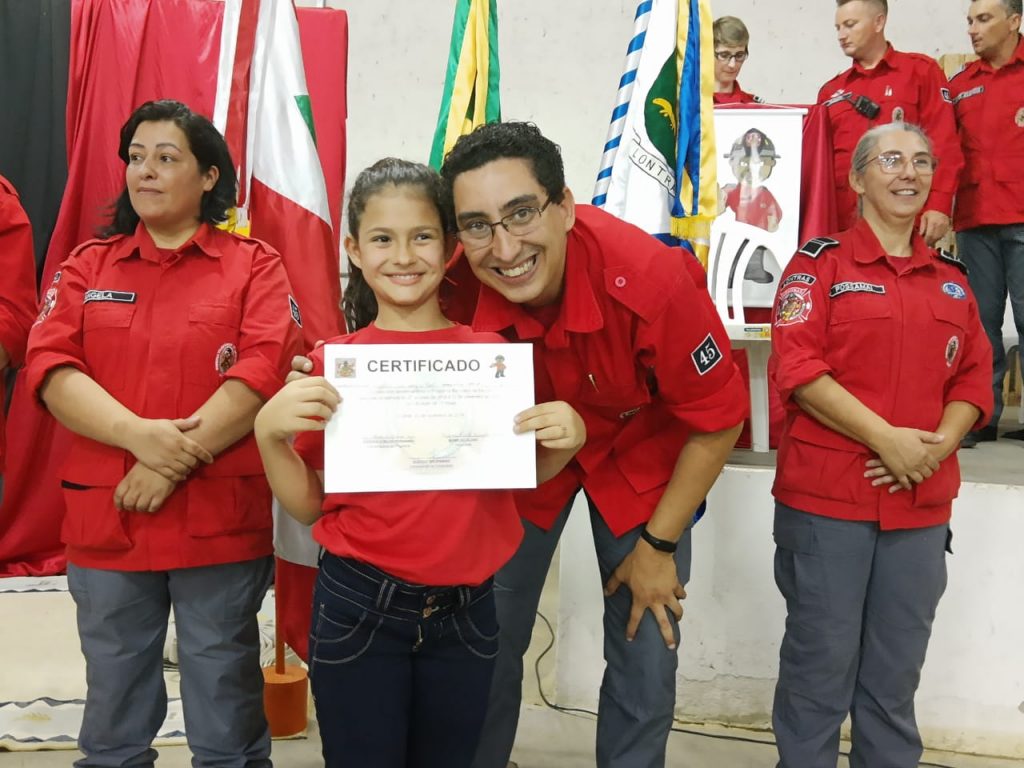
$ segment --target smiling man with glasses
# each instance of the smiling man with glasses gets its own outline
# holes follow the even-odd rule
[[[714,101],[715,105],[726,104],[738,104],[763,103],[763,99],[742,90],[737,79],[744,63],[749,56],[749,33],[744,23],[737,17],[725,16],[714,21],[713,33],[715,56],[715,86]]]
[[[749,408],[744,384],[730,357],[728,339],[707,293],[694,282],[705,278],[695,258],[596,208],[577,204],[565,181],[559,148],[528,123],[493,123],[460,138],[446,158],[442,172],[466,260],[480,284],[473,325],[534,346],[537,401],[564,400],[574,407],[587,425],[588,441],[564,472],[535,490],[516,494],[526,534],[517,554],[494,578],[501,640],[485,728],[475,768],[505,768],[511,752],[520,710],[523,663],[545,577],[576,493],[585,491],[605,598],[604,626],[606,667],[599,705],[596,764],[600,768],[662,768],[674,710],[679,626],[690,563],[689,525],[726,460]]]

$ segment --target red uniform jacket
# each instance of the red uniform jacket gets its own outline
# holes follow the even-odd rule
[[[956,204],[954,223],[957,231],[984,225],[1024,224],[1024,39],[1020,39],[1010,62],[996,70],[983,60],[972,61],[949,81],[966,165],[961,177]]]
[[[926,527],[948,522],[961,479],[955,452],[943,461],[937,473],[908,492],[872,486],[863,473],[871,452],[866,446],[823,425],[793,402],[793,391],[827,373],[869,408],[893,425],[934,431],[947,404],[953,401],[971,402],[983,412],[977,424],[986,424],[993,407],[991,351],[962,265],[932,250],[915,234],[911,258],[888,258],[864,220],[834,237],[811,240],[792,258],[780,282],[773,326],[773,356],[768,367],[788,411],[779,447],[774,496],[781,502],[803,511],[841,519],[877,521],[883,529]]]
[[[715,92],[713,95],[713,105],[738,104],[765,103],[761,97],[743,91],[737,79],[733,85],[733,91],[730,93],[723,93]]]
[[[963,159],[957,135],[947,80],[935,61],[924,54],[897,52],[890,46],[877,66],[869,70],[857,63],[822,86],[817,101],[827,106],[833,135],[836,196],[840,230],[849,228],[856,218],[857,198],[850,188],[848,178],[853,151],[862,135],[870,128],[902,118],[905,122],[919,125],[933,142],[935,154],[939,161],[926,209],[950,215]],[[867,97],[879,105],[880,111],[873,120],[855,111],[852,100],[858,96]]]
[[[0,176],[0,291],[0,344],[8,355],[10,368],[20,366],[24,361],[27,337],[37,311],[37,299],[32,232],[29,220],[19,201],[16,191],[4,177]],[[4,465],[4,410],[1,403],[5,402],[4,378],[0,370],[0,473]]]
[[[578,411],[587,426],[587,442],[564,471],[535,491],[516,494],[521,515],[547,529],[581,483],[616,536],[649,520],[672,474],[680,452],[691,431],[714,432],[738,425],[750,411],[746,387],[730,356],[729,341],[707,292],[696,285],[689,270],[701,269],[694,258],[680,249],[669,248],[643,231],[591,206],[577,205],[575,225],[568,235],[564,290],[557,314],[547,328],[521,306],[509,302],[491,288],[482,285],[473,325],[479,330],[500,332],[511,340],[533,341],[538,402],[564,399]]]
[[[228,378],[237,379],[267,399],[281,386],[293,354],[300,350],[300,318],[279,255],[264,244],[203,225],[189,242],[172,252],[158,250],[141,224],[134,235],[84,243],[64,262],[49,289],[29,340],[27,382],[37,394],[48,373],[61,365],[81,369],[130,410],[145,418],[177,418],[192,415]],[[61,476],[67,510],[62,530],[69,561],[81,566],[125,570],[159,570],[240,561],[272,553],[270,494],[252,434],[221,453],[211,465],[200,465],[154,515],[116,510],[112,492],[136,461],[131,454],[75,434]]]

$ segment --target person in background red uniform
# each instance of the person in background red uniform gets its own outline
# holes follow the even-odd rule
[[[324,430],[341,398],[325,376],[323,347],[312,352],[313,376],[292,380],[261,410],[256,422],[257,439],[271,486],[286,511],[302,523],[315,524],[314,537],[326,550],[319,569],[309,647],[312,685],[327,768],[469,768],[482,727],[498,643],[492,576],[515,552],[523,531],[510,490],[462,490],[325,494],[323,490]],[[451,322],[442,314],[438,293],[450,248],[439,175],[424,165],[388,158],[363,171],[355,182],[348,207],[350,278],[344,301],[350,334],[330,340],[331,344],[390,344],[503,343],[503,337]],[[558,474],[583,443],[587,432],[578,414],[564,402],[546,402],[519,414],[515,428],[520,433],[534,431],[538,442],[538,483]]]
[[[953,199],[963,162],[945,76],[934,60],[924,54],[896,52],[884,37],[889,4],[884,0],[837,0],[835,23],[839,43],[845,55],[853,59],[853,66],[824,84],[819,91],[817,102],[827,107],[833,135],[835,188],[840,231],[849,228],[856,219],[857,200],[848,183],[852,153],[857,142],[867,129],[886,122],[905,122],[920,125],[934,142],[938,164],[931,193],[919,221],[919,230],[929,245],[933,244],[949,231]]]
[[[860,201],[861,217],[852,229],[804,244],[786,268],[778,292],[770,370],[787,409],[775,477],[775,579],[788,607],[772,720],[782,768],[835,768],[842,722],[852,714],[852,766],[916,767],[923,750],[914,715],[914,700],[938,602],[945,588],[951,506],[961,483],[956,451],[963,435],[991,413],[991,353],[962,264],[949,255],[929,249],[914,223],[929,195],[936,162],[926,135],[916,126],[896,122],[868,130],[855,147],[849,180]]]
[[[37,297],[31,225],[14,188],[6,178],[0,175],[0,271],[4,276],[0,286],[0,476],[4,467],[4,430],[5,374],[8,368],[14,368],[23,364],[29,330],[37,313]]]
[[[723,16],[713,22],[713,34],[715,58],[715,92],[713,97],[715,105],[728,104],[763,103],[763,99],[743,91],[737,79],[744,63],[749,56],[749,33],[744,23],[739,18],[731,16]]]
[[[993,388],[995,405],[990,422],[964,439],[964,448],[996,439],[998,423],[1003,409],[1002,392],[1007,365],[1002,333],[1007,295],[1011,303],[1019,348],[1024,350],[1024,45],[1020,33],[1022,0],[976,0],[970,4],[967,21],[973,48],[980,57],[951,78],[950,85],[965,161],[956,202],[954,225],[957,232],[958,254],[968,266],[971,286],[978,302],[982,320],[993,351]],[[1012,439],[1024,439],[1024,429],[1003,434]]]
[[[153,764],[158,755],[151,745],[167,712],[163,651],[170,609],[174,610],[186,734],[196,767],[269,768],[271,744],[263,707],[256,614],[272,574],[271,498],[251,429],[258,409],[280,386],[299,341],[300,317],[279,255],[263,243],[216,229],[236,202],[236,176],[225,140],[208,120],[176,101],[155,101],[137,107],[122,128],[118,153],[125,164],[125,188],[114,205],[106,239],[85,242],[62,264],[31,333],[27,358],[27,385],[74,435],[60,478],[67,509],[61,536],[67,547],[69,588],[75,600],[81,647],[87,663],[88,691],[78,745],[85,757],[74,764],[80,768]]]

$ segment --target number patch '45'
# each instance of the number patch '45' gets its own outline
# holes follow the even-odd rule
[[[702,376],[706,374],[718,364],[722,359],[722,355],[712,335],[708,334],[696,349],[691,354],[692,359],[697,369],[698,373]]]

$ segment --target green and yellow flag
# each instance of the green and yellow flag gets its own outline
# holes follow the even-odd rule
[[[458,0],[456,8],[444,91],[430,157],[430,165],[439,170],[445,155],[460,136],[471,131],[479,125],[500,120],[498,37],[497,22],[497,0]]]

